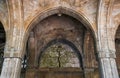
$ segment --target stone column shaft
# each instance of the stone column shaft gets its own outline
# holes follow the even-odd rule
[[[1,77],[0,78],[20,78],[21,62],[21,59],[19,58],[5,58],[4,61],[2,70]]]
[[[100,70],[101,74],[101,78],[119,78],[118,74],[117,67],[115,59],[115,54],[113,53],[109,54],[111,53],[99,53],[99,60],[100,68],[101,72]]]
[[[100,58],[101,68],[102,75],[100,76],[103,78],[119,78],[118,75],[116,64],[115,59],[113,58]]]

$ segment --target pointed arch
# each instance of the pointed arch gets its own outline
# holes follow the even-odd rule
[[[1,21],[0,24],[0,72],[1,72],[4,58],[3,59],[4,55],[4,51],[6,40],[6,33],[3,25]]]
[[[116,59],[117,67],[119,75],[120,75],[120,61],[119,63],[120,59],[120,26],[119,24],[116,30],[115,37],[114,36],[115,40],[114,42],[115,42],[116,55]]]
[[[95,39],[96,39],[96,33],[90,21],[82,12],[78,12],[74,10],[69,8],[63,7],[59,6],[61,7],[57,7],[50,9],[44,11],[39,13],[38,16],[37,14],[35,18],[34,16],[34,18],[27,27],[27,28],[25,32],[25,37],[28,37],[29,33],[34,27],[34,26],[40,22],[42,20],[48,17],[49,16],[56,14],[65,14],[74,18],[81,22],[89,31],[90,29],[90,31]]]

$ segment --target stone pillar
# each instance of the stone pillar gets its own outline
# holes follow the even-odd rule
[[[101,78],[119,78],[116,64],[115,57],[115,53],[103,52],[99,52],[98,56],[99,56],[100,69],[101,71],[100,70],[101,74]]]
[[[8,28],[7,32],[6,33],[6,41],[4,53],[4,59],[5,57],[4,61],[1,75],[1,78],[20,78],[21,66],[21,62],[23,57],[25,53],[25,45],[26,43],[25,38],[24,34],[25,36],[24,21],[24,13],[23,4],[23,0],[7,0],[6,2],[9,12],[8,17],[9,15],[8,20],[9,23],[7,24]]]
[[[113,42],[114,44],[114,39],[112,39],[113,37],[112,38],[113,31],[112,33],[113,25],[112,23],[113,19],[112,12],[113,10],[114,0],[99,0],[98,6],[97,17],[97,27],[98,29],[97,34],[97,38],[98,38],[96,42],[97,44],[98,55],[100,67],[101,73],[101,78],[119,78],[117,68],[115,59],[116,57],[115,53],[115,49],[113,45],[114,45]]]
[[[20,58],[16,58],[12,57],[14,58],[5,58],[4,61],[1,75],[1,78],[20,78],[21,62],[21,59]]]

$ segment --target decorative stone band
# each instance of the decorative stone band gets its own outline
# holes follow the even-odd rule
[[[116,58],[116,56],[115,52],[107,52],[99,51],[98,56],[100,58]]]
[[[22,60],[22,58],[20,54],[18,53],[11,53],[13,54],[9,53],[5,53],[4,56],[4,58],[18,58]]]

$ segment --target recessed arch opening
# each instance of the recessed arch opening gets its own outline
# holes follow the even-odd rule
[[[29,24],[27,26],[29,27],[26,28],[26,32],[24,33],[27,33],[23,36],[25,36],[25,40],[27,43],[26,39],[27,40],[29,36],[31,31],[34,27],[35,26],[44,19],[50,16],[57,14],[59,15],[60,14],[64,14],[74,18],[79,21],[83,24],[84,24],[84,26],[88,29],[95,41],[96,41],[96,33],[95,29],[92,24],[91,21],[86,17],[88,16],[86,16],[81,12],[78,13],[78,12],[72,9],[65,7],[59,6],[61,7],[55,7],[51,9],[52,8],[43,11],[37,14]]]
[[[69,48],[71,48],[73,50],[73,52],[76,52],[74,53],[79,60],[79,65],[82,68],[82,70],[84,70],[84,66],[83,66],[83,59],[82,58],[84,57],[80,54],[79,50],[77,48],[73,43],[69,41],[64,39],[55,39],[49,42],[47,45],[41,49],[41,51],[39,55],[39,58],[38,58],[40,60],[42,59],[41,57],[42,57],[43,54],[47,48],[49,48],[50,46],[57,44],[59,45],[59,42],[61,44],[69,46]],[[40,65],[40,61],[38,61],[38,65]],[[38,66],[38,67],[40,67]]]
[[[116,31],[115,39],[115,43],[116,55],[116,60],[118,71],[120,77],[120,25],[119,25]]]
[[[49,73],[51,70],[54,74],[54,75],[58,76],[62,75],[60,76],[66,76],[72,73],[73,74],[71,75],[76,75],[77,78],[78,77],[80,76],[80,78],[85,78],[84,75],[84,69],[83,62],[82,58],[83,58],[76,46],[71,42],[65,39],[55,39],[49,42],[48,43],[47,45],[42,48],[40,53],[39,56],[38,65],[38,69],[42,70],[39,76],[42,78],[42,77],[43,75],[44,77],[43,72],[47,72],[49,71],[46,71],[46,69],[50,70]],[[78,73],[79,73],[79,76],[78,76],[75,74]],[[55,72],[59,73],[59,74],[59,75],[55,73]],[[62,73],[61,75],[60,72]],[[74,77],[74,76],[70,76],[73,77]],[[64,73],[65,71],[66,73]],[[67,73],[67,75],[65,74]],[[46,75],[48,75],[47,73]],[[42,76],[40,76],[41,74]],[[54,77],[53,75],[52,77]]]
[[[85,44],[81,42],[84,42],[85,31],[89,31],[92,34],[93,34],[90,27],[87,28],[79,21],[80,20],[84,18],[82,17],[80,17],[80,19],[79,20],[77,18],[79,18],[79,15],[76,14],[76,13],[69,11],[65,9],[61,10],[62,14],[62,16],[59,16],[60,11],[59,9],[57,10],[53,10],[53,13],[51,10],[49,15],[49,10],[47,15],[46,13],[45,16],[41,16],[42,14],[38,16],[38,18],[34,21],[35,22],[30,24],[30,28],[28,28],[27,32],[30,32],[26,34],[29,34],[27,48],[27,56],[28,54],[27,58],[30,60],[27,60],[27,65],[30,65],[27,67],[31,69],[34,68],[36,69],[38,66],[38,62],[40,61],[36,60],[39,58],[41,47],[42,46],[47,45],[45,44],[52,40],[56,39],[58,40],[64,38],[67,40],[75,43],[76,46],[79,50],[80,54],[84,56],[85,55],[83,48],[84,50],[84,45],[82,44]],[[78,37],[74,38],[77,40],[72,39],[74,40],[69,39],[73,36],[73,38],[75,33],[82,33],[81,37],[83,38],[76,38]],[[47,30],[47,27],[43,24],[47,24],[46,25],[49,26],[48,29],[52,29],[52,27],[49,27],[55,25],[53,28],[55,30]],[[39,31],[47,33],[48,34],[43,34],[42,32],[42,38],[41,35],[39,32]],[[59,25],[63,24],[63,28],[61,28],[57,25],[59,24]],[[55,21],[58,22],[59,21],[57,20],[62,21],[57,24],[55,24]],[[68,35],[62,32],[72,33],[69,35]],[[95,39],[95,35],[92,35],[91,36],[92,38]],[[85,20],[84,22],[85,25],[89,24],[90,25],[87,21],[87,24],[85,22],[86,22]],[[47,40],[48,38],[48,41],[47,42],[41,41],[42,40]],[[68,25],[68,28],[66,27],[64,28],[65,25]],[[49,22],[47,23],[45,22],[46,19]],[[42,39],[40,41],[39,38],[36,37],[40,37]],[[82,43],[79,43],[79,40],[84,40],[80,42]],[[75,23],[74,22],[80,26],[74,25]],[[51,23],[53,23],[53,25],[49,25]],[[34,47],[36,46],[40,47],[38,48]],[[37,50],[40,52],[35,52]],[[70,28],[69,26],[70,24],[71,26]],[[56,27],[58,26],[58,28],[54,28]],[[38,33],[36,36],[37,31]],[[52,35],[51,36],[51,37],[48,36]],[[93,39],[93,44],[94,42],[94,41]],[[28,71],[27,74],[29,74]],[[43,28],[38,28],[41,27]],[[50,32],[45,32],[48,31]],[[58,34],[61,33],[63,34]],[[54,21],[52,20],[56,20]],[[77,23],[76,21],[77,19]],[[44,28],[46,27],[46,29]],[[79,30],[80,28],[80,32]],[[75,41],[77,42],[73,42]],[[82,67],[84,67],[83,65]],[[68,23],[65,23],[66,22]],[[50,33],[52,34],[49,34]],[[57,34],[54,34],[55,33]],[[77,41],[78,40],[78,43]],[[32,51],[34,52],[31,52]],[[34,54],[35,53],[37,54]],[[30,59],[31,58],[33,59]]]
[[[4,55],[4,51],[6,39],[6,35],[4,27],[2,23],[0,21],[0,75],[1,73],[4,59],[3,57]]]

